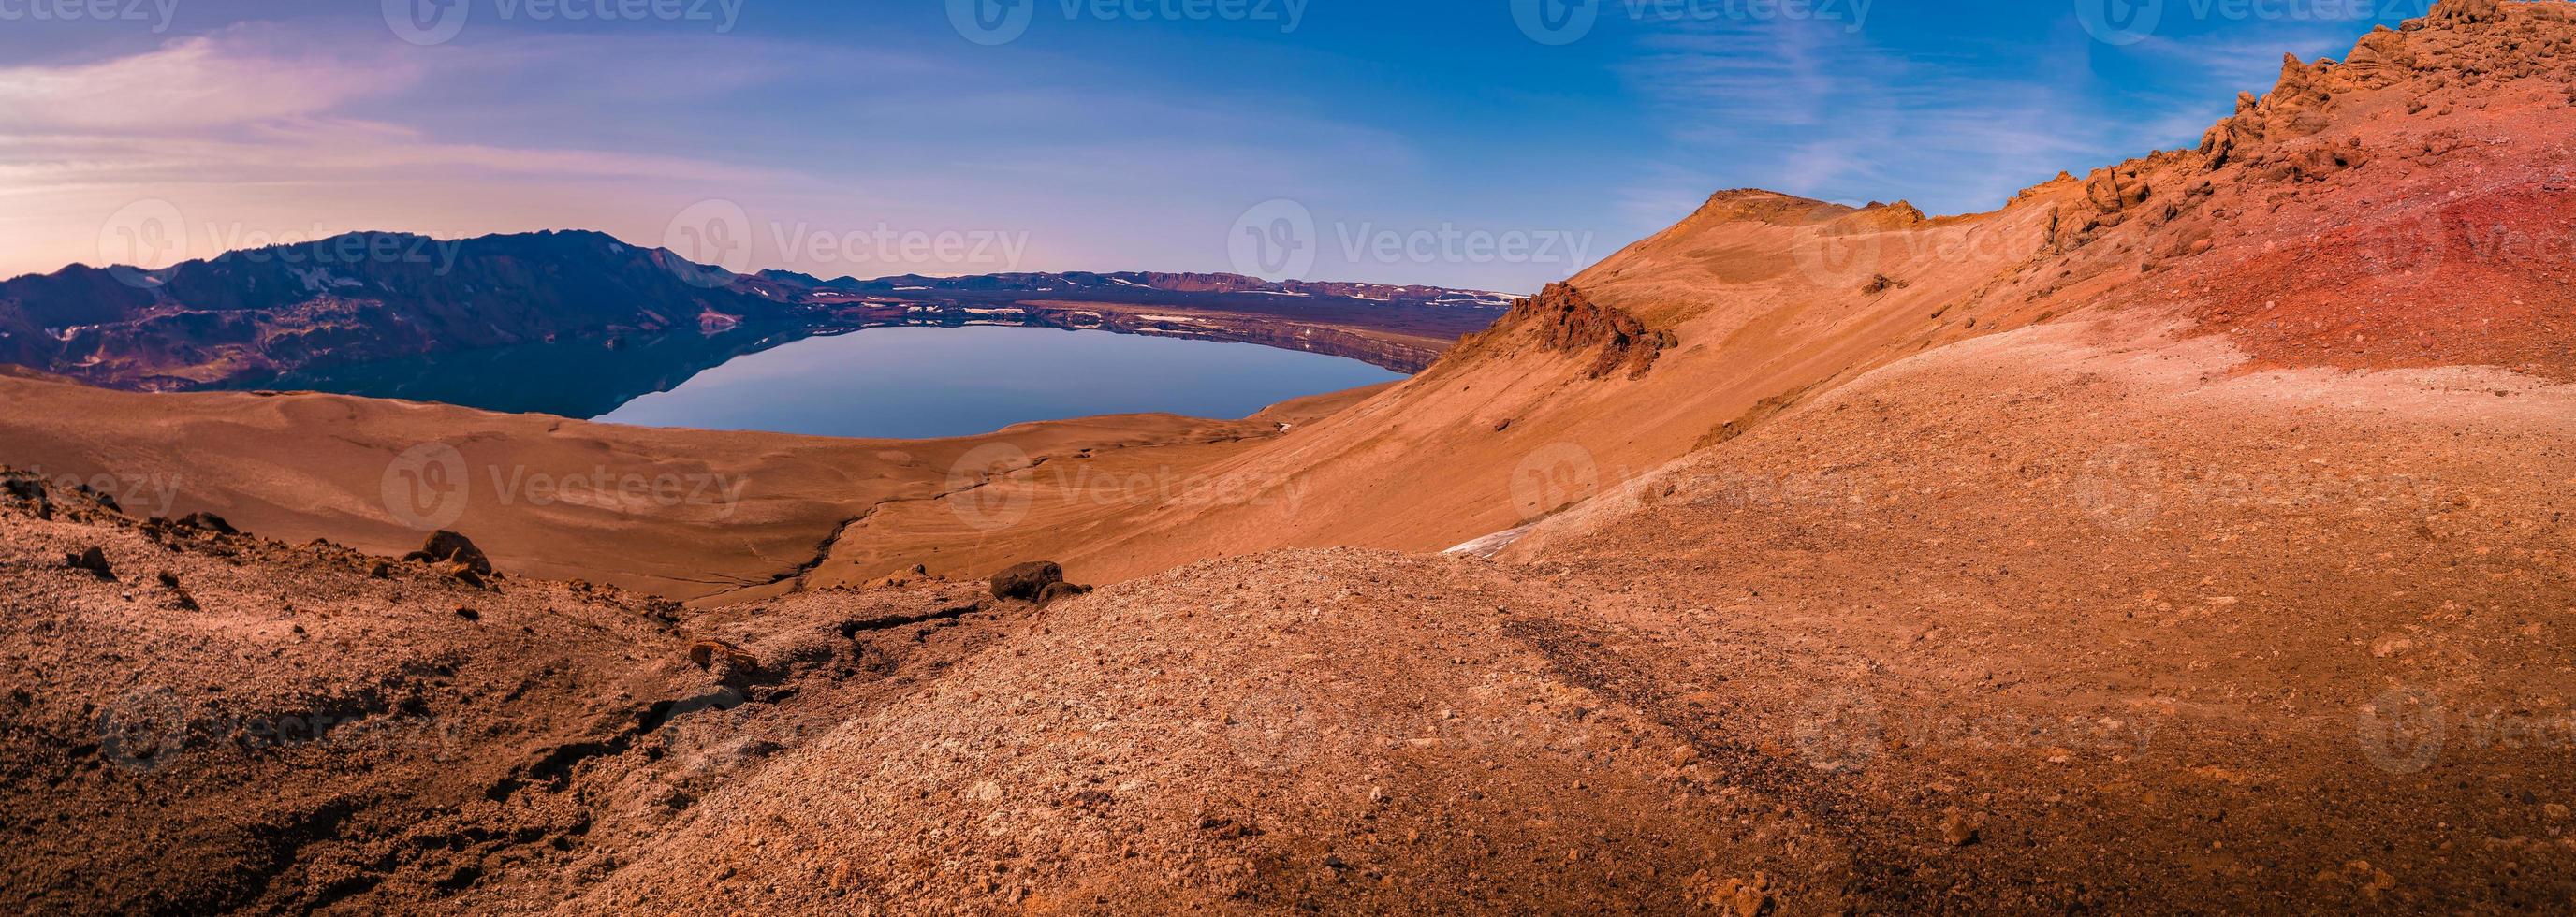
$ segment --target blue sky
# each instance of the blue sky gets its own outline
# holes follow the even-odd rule
[[[1986,210],[2047,177],[2193,141],[2243,90],[2268,88],[2283,52],[2338,56],[2372,25],[2423,12],[2416,0],[2030,0],[1969,4],[1900,0],[1501,0],[1449,3],[1341,0],[955,0],[859,0],[0,0],[0,274],[52,269],[72,261],[163,261],[359,228],[452,234],[591,227],[739,267],[785,267],[833,276],[1075,269],[1222,270],[1522,290],[1565,276],[1686,214],[1712,191],[1750,185],[1845,202],[1908,199],[1937,214]],[[692,252],[711,225],[727,243]],[[1245,247],[1249,233],[1283,249]]]

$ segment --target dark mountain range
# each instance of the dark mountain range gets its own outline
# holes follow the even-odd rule
[[[1504,294],[1361,283],[1271,282],[1232,274],[1020,273],[967,277],[819,278],[782,270],[743,275],[688,261],[665,249],[638,247],[596,231],[552,231],[451,240],[401,233],[352,233],[301,244],[240,251],[154,270],[80,265],[0,282],[0,359],[105,386],[160,391],[242,387],[346,364],[518,345],[596,340],[612,346],[674,334],[711,336],[740,329],[785,333],[903,324],[992,322],[1151,331],[1114,308],[1068,309],[1068,304],[1134,305],[1191,311],[1189,333],[1332,352],[1407,370],[1423,365],[1445,342],[1489,324],[1510,301]]]

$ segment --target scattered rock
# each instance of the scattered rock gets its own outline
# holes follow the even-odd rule
[[[1084,595],[1093,591],[1092,587],[1063,582],[1054,582],[1042,588],[1035,600],[1042,607],[1050,605],[1059,600]]]
[[[167,570],[157,571],[156,580],[173,594],[174,603],[178,609],[192,612],[201,610],[200,606],[182,586],[177,574]]]
[[[459,606],[454,612],[456,616],[470,622],[479,622],[481,617],[479,611],[470,607]]]
[[[89,497],[100,506],[109,510],[121,513],[122,507],[112,494],[92,488],[86,485],[76,485],[75,489],[80,493]]]
[[[873,590],[877,589],[898,588],[925,583],[945,581],[943,577],[930,573],[925,564],[916,564],[905,570],[899,571],[870,582],[865,588]]]
[[[2428,18],[2430,24],[2436,27],[2450,28],[2503,21],[2507,16],[2498,0],[2443,0],[2434,6]]]
[[[712,669],[721,663],[747,668],[756,666],[757,658],[742,648],[726,641],[709,638],[695,641],[688,650],[688,660],[700,669]]]
[[[41,481],[28,479],[12,478],[0,482],[0,493],[4,493],[14,501],[30,503],[38,519],[52,520],[52,505],[49,494]]]
[[[1041,561],[1019,564],[998,573],[991,578],[991,592],[997,598],[1006,600],[1039,601],[1049,586],[1063,583],[1064,577],[1060,565],[1054,562]]]
[[[407,555],[403,559],[407,561],[419,561],[436,564],[450,562],[461,564],[477,575],[488,575],[494,571],[488,559],[471,541],[461,534],[442,530],[431,535],[420,550]]]
[[[1713,881],[1703,872],[1693,877],[1693,883],[1707,908],[1736,917],[1760,917],[1771,910],[1773,905],[1767,874],[1758,873],[1750,879],[1728,878]]]
[[[443,574],[461,585],[476,589],[487,589],[487,581],[469,565],[460,562],[447,564],[443,569]]]
[[[181,527],[198,529],[228,535],[239,535],[239,531],[220,516],[205,512],[196,512],[180,518],[174,523]]]
[[[1954,847],[1968,846],[1977,843],[1981,837],[1981,825],[1961,810],[1954,807],[1949,809],[1941,823],[1940,828],[1944,841]]]
[[[101,549],[93,546],[73,555],[66,555],[65,564],[68,568],[90,572],[101,579],[112,580],[116,578],[110,565]]]

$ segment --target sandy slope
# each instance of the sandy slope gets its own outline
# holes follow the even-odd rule
[[[1108,578],[1141,575],[1209,554],[1345,544],[1434,551],[1537,519],[1708,444],[1725,441],[1876,367],[1949,344],[2090,313],[2141,310],[2156,321],[2129,329],[2139,342],[2220,334],[2262,366],[2367,368],[2490,365],[2550,380],[2576,379],[2576,303],[2565,286],[2576,217],[2567,210],[2576,40],[2560,3],[2446,6],[2441,19],[2366,37],[2348,65],[2286,61],[2281,86],[2214,129],[2203,151],[2170,151],[2039,186],[1992,213],[1932,219],[1903,203],[1857,210],[1760,191],[1722,191],[1690,219],[1627,248],[1568,282],[1591,305],[1630,317],[1650,335],[1670,336],[1645,373],[1595,376],[1601,318],[1524,308],[1383,397],[1203,469],[1204,479],[1229,482],[1234,499],[1101,508],[1086,518],[1101,539],[1073,546],[1070,558]],[[878,558],[860,552],[825,563],[819,575],[853,580],[878,571]]]
[[[1236,449],[1362,396],[1364,391],[1289,402],[1246,421],[1209,421],[1166,415],[1123,416],[1023,425],[987,436],[937,441],[861,441],[765,434],[643,429],[536,415],[502,415],[445,406],[321,395],[228,393],[153,395],[115,392],[27,376],[0,374],[0,402],[24,408],[0,413],[0,461],[102,489],[139,516],[215,511],[245,528],[283,538],[325,538],[382,555],[406,552],[440,527],[468,533],[509,573],[616,584],[684,600],[737,600],[788,589],[838,526],[880,504],[976,487],[992,469],[1079,460],[1123,475]],[[976,528],[952,515],[940,545],[971,544]],[[946,571],[958,565],[928,552],[885,570],[927,561]]]

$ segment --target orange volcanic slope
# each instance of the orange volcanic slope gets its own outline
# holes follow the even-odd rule
[[[1461,345],[1426,373],[1380,397],[1200,473],[1226,495],[1049,519],[1048,533],[983,532],[986,544],[1053,548],[1086,577],[1107,580],[1147,573],[1207,554],[1343,544],[1432,551],[1538,519],[1700,447],[1728,440],[1877,367],[1950,344],[2025,327],[2123,314],[2139,343],[2219,336],[2251,359],[2239,368],[2495,366],[2556,381],[2576,378],[2567,276],[2576,227],[2566,191],[2576,124],[2576,30],[2563,3],[2444,2],[2433,17],[2366,36],[2347,61],[2287,62],[2280,86],[2211,130],[2201,148],[2163,152],[2030,189],[1996,212],[1934,219],[1903,203],[1859,210],[1760,191],[1723,191],[1682,223],[1626,248]],[[848,533],[816,582],[862,582],[907,559],[870,551],[864,526]],[[933,501],[892,509],[872,523],[895,531],[933,525],[956,509]]]

